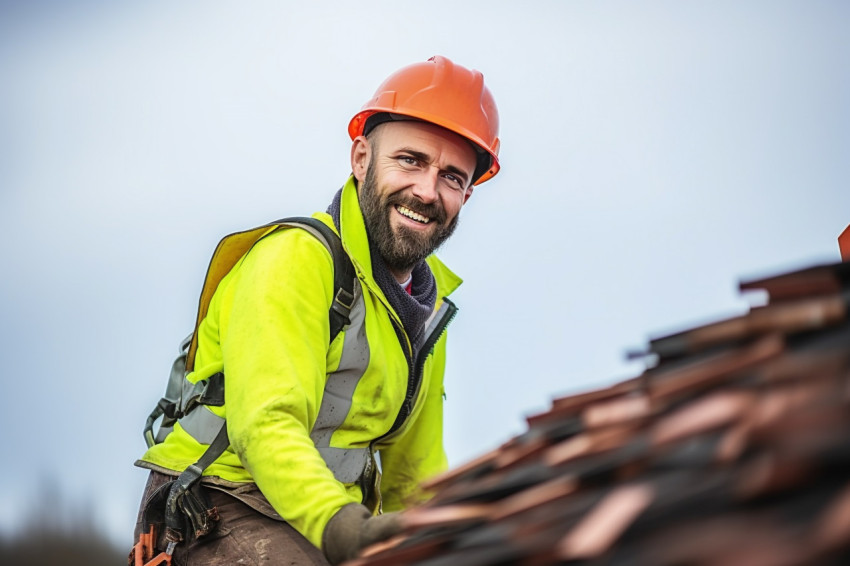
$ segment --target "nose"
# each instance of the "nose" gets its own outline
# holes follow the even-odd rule
[[[429,204],[435,202],[438,198],[439,170],[435,167],[427,167],[418,176],[412,188],[412,194],[421,201]]]

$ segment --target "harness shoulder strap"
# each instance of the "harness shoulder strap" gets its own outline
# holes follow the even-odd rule
[[[354,298],[354,280],[356,276],[352,262],[343,248],[340,238],[335,232],[320,220],[310,217],[293,217],[276,221],[282,225],[296,225],[300,224],[308,226],[319,233],[323,242],[331,254],[333,260],[334,274],[334,298],[329,312],[330,332],[330,343],[334,340],[344,326],[350,323],[350,312],[353,306]]]
[[[329,227],[319,220],[311,217],[287,217],[253,229],[228,235],[219,242],[211,259],[199,301],[199,306],[194,331],[181,345],[180,352],[171,373],[166,393],[148,417],[144,429],[144,434],[148,448],[160,441],[174,423],[197,404],[222,405],[224,396],[223,379],[216,379],[220,373],[199,384],[189,399],[182,398],[184,375],[194,369],[194,360],[198,345],[197,336],[198,327],[207,314],[211,299],[221,280],[252,247],[262,238],[281,228],[295,228],[304,229],[320,240],[330,253],[333,261],[334,279],[334,296],[329,312],[329,342],[333,341],[346,325],[350,324],[350,313],[354,300],[355,269],[343,247],[339,236]],[[164,419],[160,427],[160,433],[155,437],[153,433],[154,422],[164,414]],[[222,449],[213,460],[222,454]]]
[[[329,227],[317,219],[310,217],[286,217],[256,228],[231,234],[221,240],[213,253],[199,300],[199,305],[192,339],[187,352],[186,371],[193,371],[197,345],[197,331],[200,324],[207,314],[211,299],[222,279],[236,264],[260,239],[281,228],[294,227],[305,229],[321,241],[332,255],[334,266],[334,278],[335,294],[332,309],[339,314],[331,317],[331,331],[330,336],[331,342],[348,321],[348,317],[353,299],[353,282],[355,271],[347,254],[343,249],[339,236]]]

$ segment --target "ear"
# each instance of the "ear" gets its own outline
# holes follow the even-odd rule
[[[363,135],[356,137],[353,141],[351,149],[351,166],[354,176],[358,183],[362,183],[365,178],[371,158],[371,146],[369,142]]]
[[[474,189],[474,185],[470,185],[467,189],[463,199],[463,204],[465,205],[467,201],[468,201],[472,194]]]

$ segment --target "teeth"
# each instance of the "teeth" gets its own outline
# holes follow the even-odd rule
[[[401,205],[397,205],[396,208],[399,213],[418,222],[426,224],[430,222],[431,219],[427,217],[417,213]]]

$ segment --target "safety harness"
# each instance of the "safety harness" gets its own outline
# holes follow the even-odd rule
[[[143,434],[148,448],[163,441],[178,420],[192,416],[202,406],[224,406],[224,372],[219,372],[194,384],[184,378],[193,370],[198,344],[198,328],[207,314],[211,299],[222,279],[257,242],[266,236],[281,229],[298,228],[306,230],[324,244],[333,258],[334,278],[334,297],[328,314],[330,326],[329,344],[349,322],[354,299],[355,270],[336,233],[321,221],[308,217],[289,217],[252,229],[228,235],[220,241],[211,259],[201,294],[194,330],[180,345],[177,357],[172,366],[166,391],[146,420]],[[175,545],[191,537],[199,538],[213,531],[219,519],[216,508],[212,506],[199,481],[205,469],[227,450],[229,443],[225,420],[199,460],[185,469],[178,477],[157,489],[145,503],[142,515],[142,533],[130,556],[130,564],[137,566],[151,566],[170,565]],[[167,549],[154,557],[158,530],[164,524]],[[162,419],[155,435],[154,430],[155,422]]]

